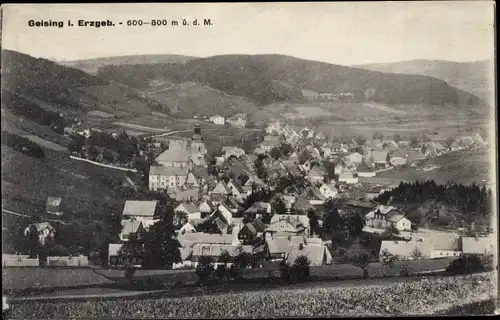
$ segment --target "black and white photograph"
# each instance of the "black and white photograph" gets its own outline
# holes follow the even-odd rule
[[[498,225],[495,1],[352,1],[346,2],[3,4],[1,8],[1,175],[2,197],[2,319],[175,319],[454,316],[499,314],[498,281]]]

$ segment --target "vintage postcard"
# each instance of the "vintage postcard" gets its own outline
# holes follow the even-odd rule
[[[6,4],[2,6],[1,46],[2,278],[3,319],[146,318],[257,318],[492,315],[498,311],[497,150],[497,115],[495,77],[495,6],[493,1],[402,2],[115,4]]]

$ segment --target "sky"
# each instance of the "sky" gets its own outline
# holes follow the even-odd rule
[[[393,62],[417,59],[434,59],[454,61],[472,61],[494,58],[494,41],[493,26],[494,3],[487,1],[476,1],[436,2],[421,1],[417,2],[274,3],[152,4],[64,4],[42,5],[3,5],[2,48],[59,61],[65,61],[114,56],[149,54],[176,54],[203,57],[225,54],[283,54],[306,59],[346,65],[380,62]],[[178,20],[182,25],[182,19],[193,20],[211,19],[213,26],[126,26],[129,19],[148,21],[156,19]],[[89,20],[111,20],[117,26],[100,28],[90,27],[66,26],[70,19],[76,26],[78,19]],[[29,20],[64,21],[64,27],[29,27]]]

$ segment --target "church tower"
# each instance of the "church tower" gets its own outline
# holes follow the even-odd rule
[[[203,139],[201,132],[200,124],[196,124],[194,128],[194,133],[191,139],[190,148],[191,157],[195,163],[196,164],[200,164],[204,163],[204,156],[207,152]]]

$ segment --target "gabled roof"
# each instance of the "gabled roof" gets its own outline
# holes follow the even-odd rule
[[[151,166],[150,169],[149,175],[157,175],[170,177],[171,176],[187,176],[188,172],[188,168],[173,167],[155,166]]]
[[[267,211],[268,207],[271,204],[267,202],[256,202],[252,204],[252,206],[245,210],[245,213],[257,213],[261,211]]]
[[[369,166],[366,162],[362,162],[357,168],[357,172],[374,172],[375,170],[376,169],[371,166]]]
[[[287,264],[292,265],[299,256],[306,256],[312,265],[322,265],[325,258],[326,258],[326,263],[332,263],[332,257],[326,246],[322,245],[298,245],[291,245],[287,253],[286,262]]]
[[[136,233],[139,228],[141,227],[142,223],[143,222],[133,219],[126,219],[128,220],[123,220],[121,221],[122,229],[121,234],[124,235],[128,235],[132,233]]]
[[[46,222],[43,222],[39,223],[33,224],[37,230],[38,232],[42,231],[46,229],[55,230],[50,223]]]
[[[265,230],[267,232],[282,232],[297,233],[299,230],[292,225],[289,221],[285,220],[280,220],[270,224]]]
[[[297,198],[293,205],[293,207],[295,210],[304,211],[308,211],[308,210],[313,208],[308,199],[302,195]]]
[[[190,157],[190,153],[189,151],[181,150],[173,150],[170,149],[166,150],[155,159],[155,161],[160,162],[188,162],[188,161]]]
[[[318,200],[326,200],[326,197],[321,193],[319,189],[313,186],[314,187],[309,187],[306,193],[308,197],[313,197],[317,199]]]
[[[394,158],[405,158],[405,155],[401,150],[397,149],[391,154],[391,156],[389,157]]]
[[[395,210],[393,210],[389,212],[387,216],[387,221],[394,223],[396,223],[402,219],[405,218],[405,215],[402,213]]]
[[[171,197],[176,199],[176,201],[184,201],[191,200],[191,199],[195,200],[199,198],[199,189],[197,188],[190,188],[192,189],[180,190],[174,190],[176,191],[171,194]]]
[[[142,216],[153,217],[155,213],[156,208],[158,201],[139,201],[127,200],[125,203],[124,209],[123,210],[122,215],[135,216]]]
[[[193,203],[181,203],[176,209],[180,206],[182,205],[185,209],[187,213],[195,213],[200,212],[198,207]]]
[[[285,253],[287,253],[290,247],[290,245],[297,244],[304,244],[304,237],[302,236],[292,236],[288,237],[275,237],[272,239],[266,239],[266,245],[270,254]]]
[[[387,151],[381,151],[373,150],[375,151],[371,151],[371,158],[372,158],[374,162],[386,162],[387,160],[387,155],[388,155]]]
[[[319,176],[323,177],[324,176],[324,172],[323,172],[316,166],[314,166],[309,172],[307,175],[311,177],[312,176]]]
[[[233,180],[231,180],[227,183],[229,184],[230,182],[239,193],[243,193],[245,192],[241,186],[240,184]]]
[[[215,234],[201,233],[198,232],[194,233],[187,233],[176,236],[178,241],[182,247],[192,247],[195,243],[210,244],[232,244],[234,235],[228,234],[220,235],[222,234]]]
[[[233,245],[217,244],[207,245],[200,243],[193,245],[193,250],[192,252],[193,256],[209,256],[218,258],[222,252],[226,252],[232,257],[236,257],[239,253],[240,246],[244,250],[242,251],[251,254],[254,248],[250,245],[245,245],[241,246],[237,245]]]
[[[257,232],[264,232],[264,231],[266,227],[264,223],[259,219],[256,219],[251,223],[254,228]]]

